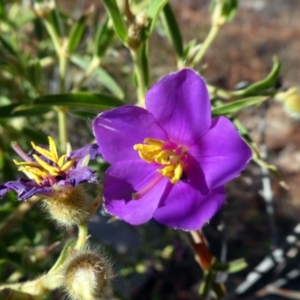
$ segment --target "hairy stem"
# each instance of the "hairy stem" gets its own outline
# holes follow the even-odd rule
[[[87,223],[83,223],[79,225],[78,226],[78,236],[76,244],[74,248],[77,250],[78,250],[82,249],[85,245],[88,238],[88,228]]]

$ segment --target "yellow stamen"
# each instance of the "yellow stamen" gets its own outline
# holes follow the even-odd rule
[[[36,146],[34,142],[31,142],[32,147],[40,154],[46,157],[47,158],[52,161],[52,154],[47,150],[41,147],[37,146]]]
[[[76,162],[77,158],[72,158],[71,160],[67,162],[61,167],[61,171],[65,172],[66,171],[70,169],[74,164]]]
[[[49,142],[49,149],[52,156],[52,161],[56,162],[58,161],[58,157],[57,150],[54,139],[53,138],[49,136],[48,138]]]
[[[55,176],[59,175],[59,171],[55,168],[44,161],[39,157],[37,155],[33,155],[33,156],[38,163],[47,171],[52,175]]]
[[[66,156],[65,154],[63,155],[58,159],[57,164],[60,168],[63,164],[64,164]]]
[[[18,160],[13,160],[16,165],[20,166],[19,170],[24,172],[28,177],[32,178],[39,184],[48,179],[53,182],[55,176],[61,175],[70,169],[74,165],[78,158],[75,157],[68,161],[66,161],[67,154],[61,155],[63,156],[58,156],[57,148],[55,142],[53,138],[49,136],[49,151],[37,145],[33,142],[31,142],[33,149],[40,155],[34,154],[33,157],[35,160],[33,163],[28,157],[28,161],[22,162],[16,161]],[[87,155],[83,161],[83,165],[87,164],[89,160],[89,155]],[[45,162],[44,158],[48,159],[51,162]],[[67,148],[70,150],[70,146]]]
[[[140,157],[148,163],[155,163],[165,166],[157,171],[165,177],[169,178],[171,183],[175,184],[182,178],[184,167],[184,162],[186,161],[187,153],[186,149],[184,147],[177,145],[173,143],[169,143],[169,144],[159,140],[148,138],[144,139],[144,144],[137,144],[133,147],[138,153]]]

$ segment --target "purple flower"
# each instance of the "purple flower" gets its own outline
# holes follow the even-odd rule
[[[95,172],[86,166],[90,159],[95,159],[98,154],[98,146],[95,144],[88,145],[64,155],[60,156],[58,155],[55,143],[52,137],[49,137],[49,146],[42,145],[38,146],[32,143],[33,149],[27,154],[15,143],[13,147],[16,152],[23,158],[24,162],[19,162],[14,159],[14,163],[19,166],[19,170],[24,172],[30,178],[20,178],[16,181],[10,181],[0,185],[0,197],[2,197],[8,192],[12,190],[16,192],[20,200],[25,200],[35,195],[43,195],[44,197],[59,198],[61,194],[81,183],[90,182],[97,182]]]
[[[244,169],[251,157],[252,153],[250,149],[242,139],[232,123],[226,117],[211,118],[211,109],[209,97],[205,83],[193,70],[185,69],[165,77],[148,91],[146,98],[146,109],[134,106],[126,106],[101,113],[94,121],[93,128],[100,152],[105,160],[111,164],[104,176],[104,195],[105,207],[108,212],[131,224],[136,225],[144,223],[153,218],[159,222],[177,228],[191,230],[199,228],[213,216],[221,207],[225,199],[225,193],[224,184],[237,176]]]

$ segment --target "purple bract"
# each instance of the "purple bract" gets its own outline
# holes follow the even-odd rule
[[[15,164],[19,166],[19,170],[27,174],[30,178],[20,178],[16,181],[10,181],[0,185],[0,198],[8,192],[12,190],[16,192],[20,200],[25,200],[35,195],[53,198],[59,198],[65,191],[82,183],[91,182],[97,182],[96,176],[94,171],[90,169],[87,165],[90,159],[94,159],[99,155],[98,146],[94,144],[87,145],[77,150],[72,151],[69,155],[58,156],[57,150],[53,138],[49,137],[49,146],[42,145],[38,146],[32,143],[34,149],[27,154],[22,151],[18,145],[14,145],[15,151],[23,158],[24,162],[19,162],[14,160]]]
[[[150,89],[146,96],[146,109],[134,106],[126,106],[101,113],[93,122],[93,131],[99,146],[99,150],[105,160],[111,164],[104,176],[104,195],[105,207],[108,212],[131,224],[136,225],[144,223],[153,218],[159,222],[177,228],[191,230],[197,229],[204,225],[221,207],[225,199],[225,193],[224,184],[237,176],[246,166],[252,155],[250,148],[242,139],[232,123],[226,117],[211,118],[211,108],[209,96],[205,83],[197,73],[189,69],[183,69],[164,78]]]

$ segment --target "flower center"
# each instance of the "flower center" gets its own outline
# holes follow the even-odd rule
[[[138,151],[140,157],[148,163],[155,164],[159,166],[158,172],[164,176],[170,179],[170,182],[174,184],[178,182],[184,175],[184,168],[186,164],[187,158],[187,150],[183,147],[176,144],[172,142],[166,142],[149,138],[144,139],[144,144],[136,144],[133,148]]]
[[[13,147],[18,154],[22,153],[21,157],[27,161],[23,162],[20,162],[16,160],[13,160],[16,165],[20,166],[19,171],[22,171],[30,176],[35,180],[37,184],[43,184],[48,183],[52,185],[57,182],[56,177],[59,176],[65,177],[65,173],[72,167],[77,159],[76,157],[66,161],[66,154],[59,157],[58,155],[56,146],[53,138],[48,136],[49,142],[49,151],[39,146],[36,146],[32,141],[31,143],[34,150],[41,155],[33,154],[34,161],[32,161],[30,157],[25,154],[17,144],[14,144]]]

